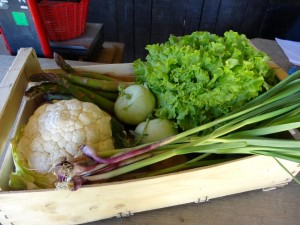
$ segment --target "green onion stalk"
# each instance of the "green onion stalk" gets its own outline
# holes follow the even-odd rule
[[[80,146],[83,153],[92,159],[95,163],[104,165],[100,172],[93,173],[89,167],[87,174],[81,170],[80,174],[75,172],[71,176],[65,177],[59,177],[58,183],[61,188],[63,182],[68,186],[72,183],[75,190],[85,183],[93,182],[97,182],[113,178],[180,155],[193,155],[193,158],[184,163],[159,170],[149,172],[148,176],[167,173],[189,168],[210,165],[230,160],[237,155],[262,155],[272,157],[279,162],[278,159],[283,159],[295,162],[300,164],[300,141],[292,137],[287,139],[275,137],[274,136],[300,127],[300,70],[285,79],[258,97],[254,99],[238,109],[225,116],[219,118],[215,120],[159,141],[130,148],[116,150],[118,153],[108,157],[103,157],[97,154],[91,146],[86,145]],[[227,155],[232,157],[221,159],[210,159],[209,156],[217,154]],[[141,157],[146,153],[146,157]],[[300,184],[299,180],[294,179]]]

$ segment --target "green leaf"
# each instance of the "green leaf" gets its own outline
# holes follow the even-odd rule
[[[268,56],[249,45],[249,41],[245,36],[232,31],[225,32],[223,37],[205,32],[198,31],[188,35],[179,37],[171,36],[168,41],[162,44],[147,45],[148,54],[144,62],[139,59],[133,62],[133,66],[138,82],[147,84],[148,88],[154,93],[158,100],[158,106],[154,116],[173,120],[175,124],[183,130],[187,130],[226,115],[243,105],[263,92],[272,85],[265,85],[275,77],[267,63]]]

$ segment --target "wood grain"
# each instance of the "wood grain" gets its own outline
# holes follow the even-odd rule
[[[199,22],[199,30],[202,30],[207,31],[213,33],[215,33],[215,28],[219,12],[220,8],[221,0],[214,0],[210,1],[204,1],[202,11],[201,19]]]
[[[172,1],[173,0],[153,0],[152,3],[152,13],[151,34],[151,44],[158,43],[162,43],[168,40],[168,39],[170,35],[170,29],[171,9],[170,5]]]
[[[169,23],[170,28],[169,33],[172,35],[179,36],[183,36],[185,33],[186,18],[188,3],[190,1],[186,0],[173,0],[170,6],[170,25]]]
[[[127,47],[125,51],[124,62],[132,62],[132,56],[136,59],[145,57],[147,52],[143,49],[149,44],[158,43],[164,43],[171,34],[181,34],[183,30],[185,34],[189,34],[200,29],[221,35],[230,28],[245,35],[249,38],[265,38],[273,40],[277,36],[284,37],[294,21],[300,14],[300,2],[293,0],[239,0],[212,0],[208,1],[198,0],[156,0],[136,1],[128,0],[118,1],[114,0],[108,1],[90,0],[90,5],[88,15],[88,22],[104,23],[104,40],[111,42],[122,42],[126,43]],[[134,15],[130,19],[124,15]]]
[[[198,30],[199,28],[200,21],[202,16],[202,10],[204,2],[203,0],[202,1],[196,0],[189,0],[188,2],[185,20],[185,34],[190,34],[193,32]]]
[[[258,27],[264,19],[265,13],[268,7],[269,0],[250,0],[252,1],[248,1],[244,14],[243,19],[240,25],[238,30],[240,34],[241,33],[246,34],[248,38],[254,38],[259,36],[260,29],[258,29]]]
[[[133,0],[123,0],[121,1],[116,1],[116,18],[118,25],[118,40],[123,43],[125,43],[126,48],[129,49],[134,49],[134,17],[133,4]],[[124,54],[124,58],[126,58],[131,63],[134,59],[134,52],[132,51],[125,51]]]
[[[241,0],[239,1],[222,1],[220,7],[215,27],[214,32],[215,33],[219,35],[223,35],[223,33],[230,30],[239,31],[240,25],[243,21],[244,20],[244,16],[247,5],[248,0]]]
[[[147,54],[146,47],[151,41],[151,14],[152,0],[144,0],[142,1],[135,1],[134,4],[134,36],[135,44],[134,49],[135,55],[135,59],[139,58],[144,59]]]

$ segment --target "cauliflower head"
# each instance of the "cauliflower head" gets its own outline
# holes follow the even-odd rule
[[[89,144],[98,151],[114,149],[111,126],[110,122],[111,118],[110,115],[103,111],[97,106],[94,104],[80,101],[76,99],[69,100],[62,100],[52,104],[45,104],[38,107],[25,126],[23,135],[18,144],[18,150],[28,162],[29,167],[40,173],[48,173],[56,160],[61,157],[65,157],[69,160],[82,156],[84,154],[79,150],[79,146],[83,144]]]

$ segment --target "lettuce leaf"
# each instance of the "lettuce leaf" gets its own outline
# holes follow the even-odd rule
[[[144,62],[140,59],[133,61],[133,67],[139,83],[146,83],[147,87],[153,92],[157,99],[158,105],[154,115],[160,118],[173,120],[175,125],[183,130],[186,130],[208,122],[225,115],[249,101],[265,91],[274,84],[278,82],[274,73],[269,67],[267,63],[270,58],[264,53],[255,49],[249,42],[245,35],[232,31],[225,32],[223,37],[207,32],[196,31],[190,35],[178,37],[172,35],[166,43],[160,44],[147,45],[148,54]]]

